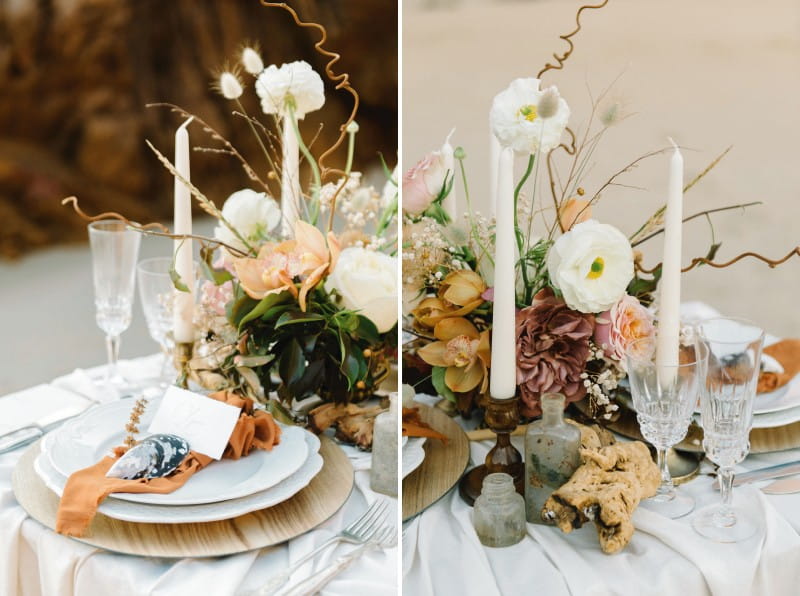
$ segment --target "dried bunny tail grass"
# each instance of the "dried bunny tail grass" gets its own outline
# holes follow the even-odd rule
[[[77,215],[85,221],[91,222],[106,219],[113,219],[124,223],[133,229],[147,235],[169,238],[179,240],[192,239],[200,241],[201,243],[224,247],[233,254],[244,257],[249,255],[249,253],[213,238],[198,235],[188,234],[174,234],[169,232],[169,229],[162,224],[157,222],[148,223],[143,225],[132,221],[117,212],[105,212],[95,216],[91,216],[85,213],[79,206],[77,197],[72,196],[62,199],[61,204],[71,206]]]

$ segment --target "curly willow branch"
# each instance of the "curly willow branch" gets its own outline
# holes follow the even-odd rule
[[[787,261],[794,256],[800,256],[800,246],[793,249],[781,259],[773,260],[754,252],[745,252],[726,262],[718,263],[703,257],[699,257],[693,258],[690,264],[686,267],[682,269],[682,272],[687,272],[702,264],[720,269],[728,267],[745,258],[750,257],[757,259],[765,263],[771,268],[777,267]],[[651,269],[646,269],[637,262],[636,269],[641,272],[647,274],[652,274],[662,265],[660,263]]]
[[[170,233],[168,228],[159,222],[153,222],[146,224],[141,224],[132,221],[117,212],[106,212],[93,216],[86,214],[79,206],[77,197],[71,196],[61,200],[61,205],[70,205],[78,216],[84,220],[90,222],[111,219],[119,221],[144,234],[181,240],[194,239],[206,243],[224,247],[229,250],[232,254],[244,257],[249,256],[249,254],[237,248],[220,241],[216,239],[198,235],[184,234],[174,234]]]
[[[555,207],[556,221],[560,228],[562,233],[566,231],[558,215],[559,207],[559,202],[555,185],[555,179],[553,175],[552,157],[556,150],[563,149],[569,156],[573,156],[577,153],[576,136],[570,127],[566,127],[566,131],[570,137],[570,141],[569,145],[562,143],[553,150],[548,153],[546,158],[546,162],[550,184],[550,188]]]
[[[569,48],[560,57],[556,52],[552,55],[558,63],[557,66],[548,62],[544,67],[537,75],[537,78],[541,78],[543,74],[550,70],[558,70],[562,69],[565,62],[571,55],[575,47],[571,38],[581,30],[581,13],[587,9],[599,9],[604,7],[608,4],[609,0],[605,0],[601,3],[596,5],[584,5],[579,8],[575,16],[576,26],[575,30],[568,34],[561,35],[560,38],[569,44]]]
[[[282,2],[269,2],[265,0],[261,0],[261,4],[266,7],[281,8],[289,12],[297,25],[304,28],[316,28],[320,33],[321,37],[314,45],[316,52],[329,59],[325,66],[325,72],[327,76],[335,85],[335,90],[343,90],[350,93],[353,98],[353,106],[349,118],[340,127],[340,134],[336,142],[321,155],[318,161],[323,179],[330,174],[344,174],[341,170],[325,167],[324,162],[326,158],[340,147],[346,136],[346,128],[355,118],[359,106],[360,100],[358,93],[352,87],[349,82],[349,73],[336,74],[333,70],[333,66],[341,59],[340,54],[328,50],[323,47],[327,39],[327,29],[319,23],[301,21],[295,10]]]

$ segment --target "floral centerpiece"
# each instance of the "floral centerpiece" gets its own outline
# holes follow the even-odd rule
[[[593,220],[592,207],[621,185],[619,179],[643,160],[662,154],[666,149],[649,152],[619,170],[597,188],[588,188],[582,174],[592,165],[592,156],[607,131],[625,119],[618,103],[606,101],[607,91],[594,101],[587,125],[576,133],[570,128],[571,108],[555,86],[544,86],[540,77],[548,71],[560,68],[574,47],[568,35],[570,50],[558,58],[558,66],[548,65],[534,78],[517,78],[494,98],[490,113],[495,156],[508,149],[527,162],[523,175],[513,180],[514,230],[496,230],[494,220],[472,209],[463,149],[446,142],[407,171],[403,178],[403,278],[406,313],[404,361],[407,382],[427,386],[454,404],[463,415],[484,404],[492,368],[491,355],[495,234],[513,233],[516,245],[516,381],[521,416],[529,418],[541,415],[540,396],[551,391],[565,394],[567,403],[588,399],[593,416],[606,420],[616,417],[619,406],[614,399],[620,382],[626,375],[625,354],[633,344],[643,351],[655,350],[658,309],[656,290],[662,275],[662,264],[646,270],[638,246],[665,231],[665,206],[661,206],[638,229],[624,233],[612,223]],[[712,236],[709,252],[689,265],[728,266],[713,261],[719,245]],[[461,185],[466,194],[466,208],[459,218],[450,195]],[[682,190],[689,191],[728,151],[724,152]],[[684,221],[708,214],[703,212],[685,217]],[[727,207],[740,209],[755,203]]]
[[[138,225],[117,214],[110,214],[149,234],[164,235],[183,241],[200,240],[202,274],[194,316],[194,342],[187,376],[207,390],[228,390],[269,403],[271,393],[286,405],[314,394],[329,402],[345,403],[372,395],[389,373],[396,354],[398,288],[396,278],[398,192],[394,174],[382,159],[376,188],[353,165],[359,99],[346,74],[337,74],[331,69],[339,56],[324,48],[325,28],[315,23],[301,23],[293,9],[281,3],[266,4],[290,11],[298,25],[318,28],[323,38],[314,48],[329,61],[324,71],[337,90],[352,95],[353,107],[334,144],[322,152],[312,152],[310,142],[301,134],[299,122],[325,107],[324,79],[305,61],[265,66],[258,47],[244,46],[233,67],[220,72],[213,87],[232,104],[233,116],[252,131],[263,154],[262,166],[248,160],[206,121],[174,105],[162,104],[200,126],[215,146],[194,148],[237,159],[254,187],[232,191],[221,207],[192,184],[185,172],[147,143],[177,181],[187,187],[201,208],[218,221],[212,238],[171,232],[159,224]],[[249,115],[240,99],[249,87],[258,97],[263,116]],[[179,291],[190,292],[189,283],[173,268],[173,283]],[[325,166],[343,148],[341,168]],[[273,196],[269,181],[280,181],[280,196]],[[301,181],[301,157],[310,175]]]

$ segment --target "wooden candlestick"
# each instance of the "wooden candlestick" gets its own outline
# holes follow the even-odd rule
[[[518,402],[518,397],[507,399],[496,399],[490,396],[488,405],[485,411],[485,420],[488,426],[496,435],[496,443],[488,453],[485,459],[485,463],[473,468],[462,477],[459,483],[459,493],[463,500],[471,506],[480,494],[485,476],[491,473],[501,472],[508,474],[513,478],[516,489],[519,494],[524,494],[524,465],[522,455],[511,443],[511,433],[516,429],[519,417]]]

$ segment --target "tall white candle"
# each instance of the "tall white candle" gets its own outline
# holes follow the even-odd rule
[[[190,292],[176,292],[173,313],[173,326],[174,340],[179,343],[188,343],[194,340],[193,320],[194,298],[194,280],[193,243],[191,239],[174,241],[174,249],[175,269],[184,284],[189,288]],[[174,183],[174,233],[178,235],[192,235],[191,194],[189,189],[176,175]],[[189,118],[177,130],[175,136],[175,169],[184,180],[190,181],[189,139],[187,127],[193,118]]]
[[[490,196],[491,200],[490,211],[492,215],[496,214],[495,212],[497,200],[498,178],[498,167],[501,149],[500,143],[490,128]]]
[[[670,159],[667,203],[666,207],[662,274],[660,282],[659,314],[656,362],[658,366],[676,366],[679,362],[680,307],[682,240],[683,159],[677,145],[670,139],[675,148]],[[675,373],[674,369],[659,370],[659,378],[663,384],[668,384]]]
[[[512,149],[506,148],[499,153],[498,174],[498,183],[496,191],[496,231],[495,254],[494,296],[492,331],[490,381],[490,392],[492,397],[498,399],[509,399],[515,396],[516,388],[516,352],[515,273],[515,263],[514,202],[513,195],[514,189],[513,176],[514,154]]]
[[[293,123],[290,116],[286,114],[283,118],[282,149],[282,164],[281,205],[283,217],[282,222],[283,235],[293,238],[295,223],[300,218],[300,204],[301,198],[299,176],[299,146]]]

